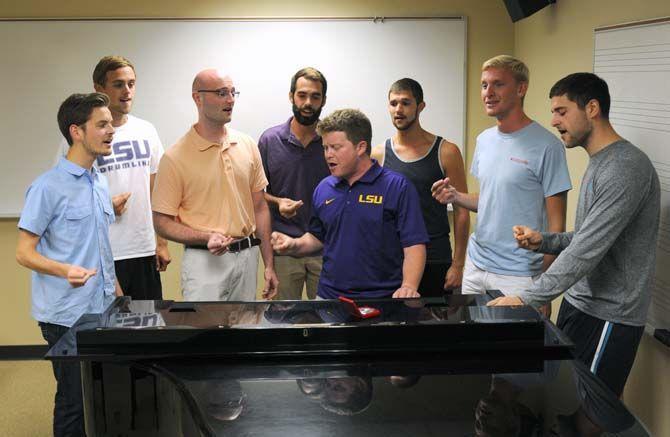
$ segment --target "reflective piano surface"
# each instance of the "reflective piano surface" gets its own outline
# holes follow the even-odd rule
[[[586,367],[571,360],[572,345],[555,326],[530,307],[488,308],[484,306],[491,296],[453,296],[442,299],[364,301],[382,313],[373,319],[357,319],[346,304],[336,301],[292,301],[233,303],[210,302],[133,301],[120,297],[104,314],[84,315],[49,353],[47,359],[81,361],[87,429],[89,435],[168,436],[408,436],[506,436],[577,435],[575,410],[607,432],[633,436],[647,436],[645,429]]]

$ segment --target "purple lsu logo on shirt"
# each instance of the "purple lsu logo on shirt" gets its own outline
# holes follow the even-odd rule
[[[148,140],[141,140],[141,144],[137,139],[130,141],[123,141],[112,144],[112,154],[108,156],[98,156],[97,161],[98,167],[101,173],[114,170],[149,166],[149,159],[151,155],[151,149]]]

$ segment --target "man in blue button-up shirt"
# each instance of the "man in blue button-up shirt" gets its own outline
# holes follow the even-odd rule
[[[426,256],[425,244],[429,241],[415,188],[402,175],[383,168],[370,157],[371,126],[366,116],[357,110],[346,109],[333,112],[317,125],[322,136],[325,155],[331,174],[318,185],[313,196],[313,211],[308,232],[296,239],[278,232],[272,234],[273,247],[278,253],[296,256],[306,256],[323,250],[323,268],[318,286],[317,297],[331,299],[343,296],[352,298],[419,297],[418,287],[424,268]]]
[[[115,276],[114,265],[108,233],[109,225],[115,220],[106,179],[92,166],[98,155],[110,155],[113,132],[111,113],[108,108],[109,100],[103,93],[87,94],[74,94],[64,101],[58,112],[59,128],[71,146],[66,158],[61,158],[55,167],[38,177],[28,189],[24,207],[18,224],[19,234],[16,255],[18,263],[32,270],[32,315],[38,321],[44,337],[51,348],[83,313],[101,313],[113,300],[115,295],[122,295]],[[78,363],[52,363],[57,383],[54,414],[54,435],[84,435],[81,387]]]

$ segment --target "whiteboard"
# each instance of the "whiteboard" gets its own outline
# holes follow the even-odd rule
[[[594,72],[608,82],[612,99],[610,121],[619,134],[646,152],[657,170],[661,186],[661,212],[658,243],[656,249],[656,273],[652,288],[652,300],[648,321],[648,328],[670,329],[670,96],[670,20],[657,20],[652,22],[615,26],[595,30]]]
[[[288,97],[291,76],[302,67],[312,66],[322,71],[328,80],[327,103],[321,116],[345,107],[359,108],[372,120],[374,146],[395,133],[386,108],[388,87],[397,79],[411,76],[423,85],[427,106],[422,115],[422,126],[460,145],[464,144],[465,112],[466,21],[463,17],[429,19],[397,19],[223,20],[140,20],[0,21],[0,93],[3,97],[0,131],[2,138],[0,168],[0,216],[17,218],[22,208],[26,189],[33,179],[52,165],[61,139],[56,120],[59,104],[73,92],[92,92],[92,70],[101,57],[112,54],[125,56],[134,63],[137,77],[137,90],[132,114],[153,122],[166,148],[182,136],[196,120],[197,114],[191,95],[191,85],[196,72],[212,66],[228,73],[241,93],[236,103],[231,126],[257,139],[265,129],[286,121],[292,114]]]

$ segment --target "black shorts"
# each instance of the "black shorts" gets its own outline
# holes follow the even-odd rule
[[[616,396],[621,396],[628,376],[632,367],[641,338],[645,327],[619,324],[602,320],[584,313],[563,299],[558,316],[557,325],[575,344],[575,358],[586,364],[594,374],[606,384]]]
[[[446,274],[452,263],[436,263],[426,262],[422,278],[418,290],[422,297],[440,297],[448,294],[452,294],[451,291],[444,291],[444,285]]]
[[[115,261],[115,269],[117,278],[125,296],[131,296],[133,300],[162,300],[162,287],[160,275],[157,269],[155,255],[144,257],[134,258]]]

